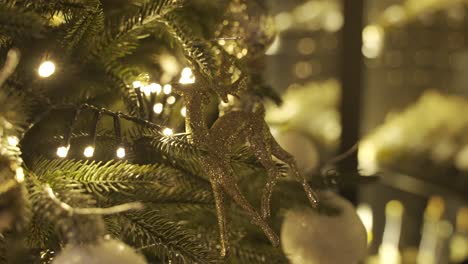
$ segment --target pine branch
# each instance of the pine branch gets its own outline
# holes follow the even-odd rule
[[[173,14],[167,14],[161,22],[165,25],[167,30],[182,49],[187,60],[198,70],[210,78],[216,78],[216,61],[210,47],[207,42],[201,39],[191,32],[188,25],[187,25],[177,16]]]
[[[127,109],[130,114],[137,116],[140,114],[139,109],[139,104],[137,96],[134,89],[128,87],[134,79],[135,80],[139,72],[142,72],[137,68],[122,64],[117,61],[112,62],[108,62],[104,64],[101,64],[106,76],[108,76],[110,85],[121,94]]]
[[[202,241],[198,239],[195,233],[191,232],[179,224],[168,219],[155,210],[150,211],[121,215],[122,226],[125,226],[123,235],[135,245],[141,248],[146,252],[158,256],[160,260],[164,263],[169,260],[173,263],[218,263],[219,260],[217,254],[207,250],[203,245]]]
[[[38,37],[44,29],[46,23],[45,19],[34,13],[26,10],[18,8],[10,7],[4,4],[0,4],[0,34],[12,37]]]
[[[146,36],[146,31],[154,27],[156,23],[161,21],[161,17],[181,7],[185,4],[185,0],[152,0],[141,7],[135,15],[122,19],[116,26],[112,26],[111,31],[117,29],[117,32],[107,31],[103,39],[101,39],[100,48],[94,54],[103,61],[107,62],[111,62],[130,54],[139,46],[139,39]]]
[[[96,3],[97,0],[56,0],[52,1],[48,0],[17,0],[15,4],[24,8],[28,10],[33,10],[39,13],[53,15],[57,14],[61,12],[65,14],[71,14],[75,12],[79,12],[86,8],[88,3]]]
[[[71,26],[65,29],[64,35],[61,39],[62,45],[68,54],[72,56],[74,52],[82,56],[90,53],[93,46],[97,38],[104,29],[104,13],[98,1],[96,6],[92,8],[88,8],[80,12],[77,12],[67,24]]]
[[[34,173],[29,173],[27,183],[30,194],[30,199],[34,216],[38,217],[39,225],[42,226],[53,225],[57,233],[64,239],[72,239],[79,242],[95,241],[96,237],[100,236],[103,228],[101,220],[98,216],[90,216],[74,215],[68,210],[54,200],[55,194],[61,198],[61,201],[69,205],[79,207],[85,207],[93,205],[95,202],[90,195],[84,193],[84,190],[75,185],[70,185],[69,182],[60,177],[51,177],[51,175],[41,175],[40,180]],[[46,190],[46,184],[50,184],[53,189]],[[50,196],[53,192],[54,197]]]
[[[126,162],[115,162],[113,161],[105,163],[97,162],[82,162],[59,160],[43,160],[35,163],[33,166],[34,171],[39,174],[50,175],[62,175],[70,181],[80,185],[89,193],[96,195],[96,198],[106,201],[110,200],[114,202],[117,198],[119,201],[136,200],[144,202],[169,202],[212,203],[212,197],[210,185],[198,178],[188,176],[180,171],[170,167],[162,165],[140,165],[130,164]]]

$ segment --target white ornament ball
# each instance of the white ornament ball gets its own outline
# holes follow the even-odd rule
[[[145,264],[147,263],[144,257],[136,252],[133,248],[120,241],[112,239],[108,239],[97,242],[97,244],[86,244],[82,245],[72,244],[67,245],[52,262],[54,264],[126,264],[130,263],[135,264]]]
[[[298,132],[289,131],[287,132],[280,132],[274,135],[275,138],[282,148],[283,148],[292,155],[293,155],[296,161],[299,170],[302,174],[315,170],[319,165],[319,154],[317,148],[313,142],[303,134]]]
[[[328,192],[321,194],[321,199],[326,201],[329,204],[341,210],[341,214],[334,216],[320,214],[311,208],[298,209],[288,211],[285,216],[281,231],[281,237],[282,247],[292,264],[333,264],[342,263],[353,264],[363,260],[366,255],[367,249],[367,242],[366,231],[352,204],[334,193]]]

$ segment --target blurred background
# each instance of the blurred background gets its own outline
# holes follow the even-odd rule
[[[359,141],[359,152],[338,164],[342,171],[359,169],[360,174],[369,175],[377,173],[380,177],[379,183],[340,190],[355,205],[368,233],[369,258],[365,263],[468,263],[468,40],[468,1],[454,0],[288,0],[270,0],[269,4],[278,34],[268,50],[266,80],[285,96],[282,106],[268,105],[267,119],[280,143],[295,155],[303,172],[310,173],[338,153],[343,153]]]

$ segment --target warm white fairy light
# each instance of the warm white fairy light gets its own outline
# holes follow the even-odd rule
[[[147,96],[150,96],[151,94],[151,87],[149,86],[145,86],[141,87],[141,91]]]
[[[61,158],[65,158],[68,154],[69,148],[69,146],[61,146],[57,148],[56,155]]]
[[[24,173],[24,169],[23,171],[22,167],[18,167],[16,170],[15,178],[18,183],[19,183],[23,182],[25,177]]]
[[[172,92],[172,86],[169,84],[167,84],[163,86],[163,90],[164,94],[168,95],[169,94]]]
[[[55,68],[56,70],[55,64],[51,61],[45,61],[41,63],[38,69],[38,75],[41,77],[45,78],[49,77],[55,73]]]
[[[169,128],[165,128],[162,132],[164,135],[168,136],[172,136],[173,134],[173,130]]]
[[[185,106],[181,108],[180,112],[183,117],[186,117],[186,112],[187,110]]]
[[[156,103],[153,107],[153,111],[157,114],[161,114],[163,110],[163,104],[159,103]]]
[[[401,255],[399,251],[399,244],[401,232],[402,218],[404,210],[404,206],[401,202],[396,200],[392,200],[386,204],[385,211],[385,225],[383,235],[382,242],[379,248],[379,263],[384,264],[396,264],[401,263]]]
[[[116,151],[116,156],[121,159],[125,157],[126,155],[126,151],[124,147],[118,147]]]
[[[134,89],[139,88],[143,85],[142,84],[141,81],[134,81],[133,84],[133,88],[136,88]]]
[[[151,83],[149,86],[150,92],[153,93],[160,94],[162,90],[162,88],[160,84],[156,83]]]
[[[369,244],[372,240],[373,232],[372,234],[373,224],[373,215],[372,208],[367,204],[360,204],[357,208],[356,212],[361,220],[365,228],[367,233],[368,242]]]
[[[8,144],[11,146],[17,146],[19,143],[19,139],[15,136],[11,136],[7,137]]]
[[[187,67],[183,69],[181,73],[181,77],[179,81],[179,83],[184,84],[191,84],[195,83],[195,76],[193,74],[192,70],[189,68]]]
[[[84,156],[88,158],[93,157],[95,148],[93,147],[95,146],[87,146],[84,150],[83,155],[84,153]]]
[[[176,102],[176,98],[173,96],[171,96],[167,98],[166,102],[171,105],[175,103]]]

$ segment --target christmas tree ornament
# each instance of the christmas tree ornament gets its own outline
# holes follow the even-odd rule
[[[114,239],[106,239],[95,242],[97,244],[70,244],[65,247],[53,261],[52,264],[102,264],[106,263],[119,264],[143,264],[147,263],[144,257],[136,252],[134,249],[122,242]]]
[[[226,255],[229,248],[227,239],[225,203],[225,194],[231,197],[237,205],[241,207],[248,215],[254,224],[259,226],[274,246],[279,244],[278,237],[265,220],[270,216],[270,202],[274,187],[280,177],[280,172],[277,167],[273,157],[288,165],[294,178],[302,185],[311,204],[315,207],[318,202],[316,195],[305,178],[299,173],[294,158],[281,147],[273,137],[268,126],[265,121],[265,108],[259,99],[254,103],[250,104],[250,109],[227,111],[215,121],[213,125],[209,128],[206,122],[207,118],[205,108],[208,103],[206,99],[212,93],[219,92],[223,87],[209,90],[205,88],[215,86],[204,80],[203,76],[196,76],[197,83],[193,84],[178,85],[172,88],[181,95],[186,103],[186,131],[191,134],[193,142],[207,151],[200,161],[210,179],[215,199],[221,243],[221,255]],[[235,173],[230,164],[229,155],[236,146],[240,146],[247,143],[254,155],[267,171],[268,177],[267,182],[263,191],[261,201],[261,213],[255,209],[241,192],[235,180]],[[246,77],[242,76],[236,82],[228,87],[224,87],[224,92],[237,94],[241,93],[241,82],[246,81]]]
[[[304,174],[314,171],[317,169],[320,163],[318,150],[316,146],[310,137],[307,137],[304,133],[293,131],[280,131],[278,132],[273,134],[273,135],[280,145],[295,158],[297,165],[299,171]]]
[[[268,15],[264,6],[255,0],[234,0],[228,5],[224,21],[219,26],[216,35],[220,39],[218,42],[228,53],[235,56],[239,59],[246,57],[250,62],[259,57],[263,56],[267,49],[274,41],[276,34],[275,24],[272,16]]]
[[[11,122],[16,118],[20,118],[20,115],[12,115],[12,108],[17,107],[10,103],[4,93],[0,93],[0,233],[12,229],[15,223],[17,228],[22,224],[19,219],[24,212],[24,187],[22,184],[24,180],[24,173],[21,166],[22,162],[20,156],[21,152],[18,146],[19,142],[18,134],[20,129]],[[0,88],[8,78],[14,71],[19,63],[20,53],[17,49],[11,49],[7,54],[6,61],[3,67],[0,71]]]
[[[366,231],[352,204],[339,196],[331,192],[324,192],[319,195],[320,201],[340,211],[338,215],[319,213],[315,210],[308,208],[291,210],[287,212],[281,229],[281,235],[282,247],[292,264],[316,264],[357,263],[365,257],[367,249]]]

